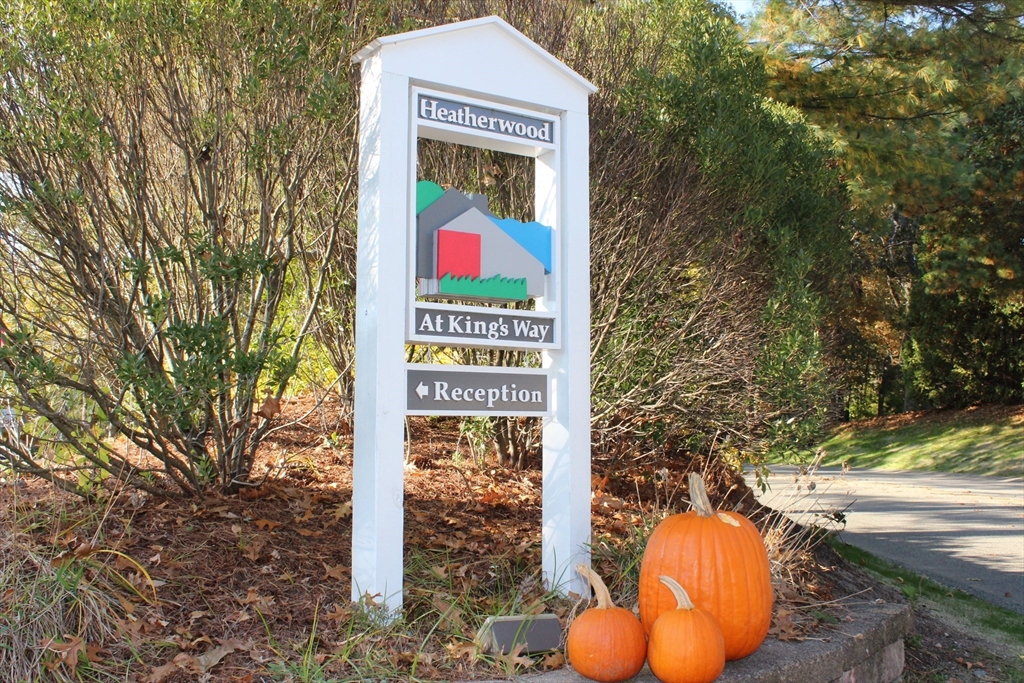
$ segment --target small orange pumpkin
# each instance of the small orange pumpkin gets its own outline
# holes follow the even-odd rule
[[[659,580],[661,575],[669,576],[686,588],[695,606],[712,613],[724,633],[727,660],[739,659],[753,653],[764,639],[770,626],[773,597],[769,560],[764,543],[756,527],[746,517],[734,512],[719,512],[712,509],[704,484],[699,475],[691,473],[689,477],[691,503],[694,509],[686,513],[670,516],[661,522],[649,538],[642,561],[639,582],[639,604],[641,620],[648,635],[659,616],[677,605],[674,596]]]
[[[597,606],[586,610],[575,619],[569,629],[566,649],[572,667],[580,674],[590,679],[607,683],[622,681],[635,676],[643,666],[647,649],[646,637],[641,623],[631,611],[613,604],[606,586],[600,576],[584,565],[577,565],[576,570],[589,581],[597,599]]]
[[[670,591],[677,602],[677,608],[662,613],[652,627],[648,649],[648,663],[655,676],[664,683],[711,683],[722,673],[725,665],[725,642],[720,626],[711,614],[694,606],[686,592],[675,580],[661,575],[660,580]]]

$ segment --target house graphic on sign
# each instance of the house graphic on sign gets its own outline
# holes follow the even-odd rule
[[[499,218],[488,210],[486,195],[466,195],[455,188],[445,190],[431,181],[419,181],[416,188],[417,219],[416,276],[419,280],[419,294],[423,297],[503,302],[520,301],[545,295],[546,275],[552,273],[552,229],[537,222],[524,223],[514,219]]]

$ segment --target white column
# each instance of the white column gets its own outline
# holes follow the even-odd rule
[[[380,52],[362,63],[360,107],[358,240],[353,491],[352,600],[373,594],[391,610],[401,610],[403,595],[403,521],[404,327],[406,296],[406,250],[395,246],[406,244],[411,198],[409,183],[409,77],[382,72]]]
[[[543,352],[543,366],[551,371],[553,416],[545,419],[543,429],[543,477],[542,568],[546,585],[564,594],[569,591],[582,595],[587,587],[574,568],[576,564],[590,565],[591,516],[590,441],[589,162],[589,123],[587,113],[569,111],[562,116],[560,153],[551,152],[537,158],[535,180],[537,221],[555,227],[557,237],[558,307],[561,330],[561,349]],[[537,309],[547,309],[547,304],[541,299]]]

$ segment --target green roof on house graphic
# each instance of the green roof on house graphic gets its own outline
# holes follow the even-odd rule
[[[416,276],[419,280],[419,294],[426,297],[494,301],[521,301],[545,295],[545,275],[552,272],[552,229],[537,222],[524,223],[513,219],[497,217],[487,209],[487,196],[465,194],[454,188],[445,190],[432,181],[419,181],[416,187],[417,235],[416,256]]]

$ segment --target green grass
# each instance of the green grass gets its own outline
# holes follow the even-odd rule
[[[528,298],[526,278],[506,278],[499,275],[484,279],[469,277],[456,277],[446,274],[440,279],[437,292],[454,296],[459,295],[474,297],[524,301]]]
[[[897,565],[886,561],[858,548],[843,543],[832,537],[829,542],[831,546],[848,561],[866,569],[884,581],[899,588],[912,602],[924,600],[933,608],[950,615],[959,621],[970,624],[973,628],[992,639],[1002,642],[1018,653],[1024,654],[1024,621],[1018,613],[992,604],[958,589],[949,588]]]
[[[845,462],[856,468],[874,468],[888,470],[924,470],[1010,477],[1024,476],[1024,420],[1019,412],[997,419],[979,422],[965,413],[958,413],[948,419],[919,419],[901,424],[897,421],[872,421],[864,426],[854,424],[843,427],[820,446],[827,452],[823,465],[838,466]]]

